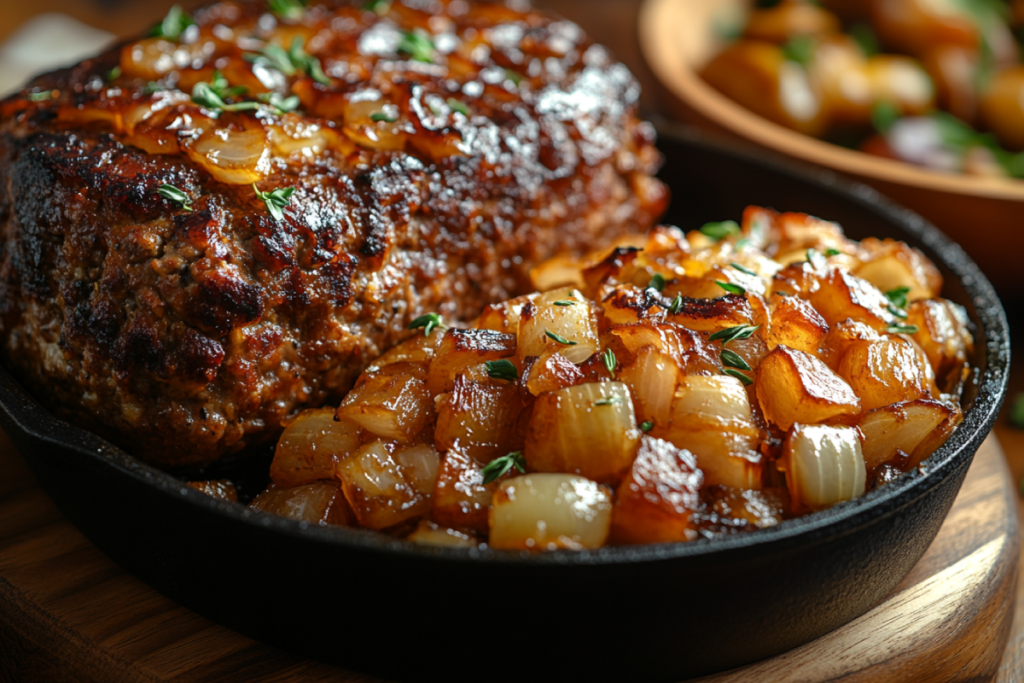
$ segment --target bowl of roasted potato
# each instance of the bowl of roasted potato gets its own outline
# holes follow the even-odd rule
[[[0,416],[42,484],[64,512],[94,543],[134,574],[180,603],[243,634],[300,654],[378,675],[412,679],[676,680],[719,671],[785,651],[850,621],[880,602],[912,568],[934,538],[1002,404],[1009,361],[1008,325],[992,286],[961,249],[915,214],[891,204],[871,189],[665,129],[659,143],[673,205],[660,228],[595,250],[589,258],[551,261],[533,271],[536,292],[491,306],[474,322],[428,315],[416,321],[408,339],[369,364],[350,392],[331,405],[298,414],[268,454],[186,478],[142,464],[98,437],[54,418],[0,370]],[[468,640],[468,629],[491,629],[487,643]]]
[[[641,13],[641,46],[661,85],[666,106],[682,119],[708,130],[852,176],[924,216],[964,246],[1004,295],[1022,292],[1010,255],[1024,245],[1024,234],[1015,228],[1024,206],[1024,153],[1023,66],[1018,38],[1024,17],[1024,3],[938,3],[915,0],[826,1],[790,0],[649,0]],[[976,231],[980,224],[996,239],[980,239]]]

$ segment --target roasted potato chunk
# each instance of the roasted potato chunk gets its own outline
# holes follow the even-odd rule
[[[930,396],[928,377],[912,341],[895,336],[890,336],[874,341],[858,341],[851,344],[840,361],[837,372],[860,398],[862,411],[868,411],[894,403],[909,401]]]
[[[524,408],[520,390],[514,384],[495,384],[471,381],[458,376],[451,391],[439,400],[437,424],[434,437],[437,448],[442,451],[457,448],[463,451],[469,456],[485,462],[513,450],[521,450],[524,442],[523,428],[519,421]]]
[[[664,440],[644,436],[637,455],[627,475],[617,489],[612,513],[611,542],[619,544],[659,543],[692,540],[698,536],[691,517],[700,507],[699,490],[703,482],[703,476],[697,465],[695,456]]]
[[[794,296],[776,297],[771,306],[771,320],[769,330],[765,336],[769,350],[781,345],[811,354],[815,353],[829,329],[828,324],[807,301]]]
[[[454,383],[456,375],[462,373],[468,368],[482,365],[488,362],[512,357],[516,349],[516,335],[478,329],[449,329],[444,334],[443,340],[438,347],[429,369],[426,382],[427,390],[433,395],[450,391]]]
[[[821,361],[809,354],[783,346],[779,346],[766,356],[758,368],[755,383],[757,397],[765,417],[780,428],[787,431],[796,423],[813,424],[843,415],[858,414],[861,410],[861,401],[848,384]]]

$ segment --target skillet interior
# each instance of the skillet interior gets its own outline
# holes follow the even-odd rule
[[[855,501],[751,534],[685,544],[529,555],[507,552],[421,548],[363,531],[312,527],[215,501],[181,485],[180,480],[137,462],[98,437],[55,419],[25,394],[5,370],[0,371],[0,419],[61,511],[106,553],[144,581],[189,608],[251,637],[351,668],[398,677],[442,676],[450,680],[541,678],[619,680],[625,677],[670,680],[725,669],[786,650],[835,628],[873,607],[903,578],[934,538],[976,451],[993,424],[1004,395],[1009,361],[1009,340],[1005,315],[991,286],[962,250],[917,216],[888,203],[871,190],[764,155],[751,156],[666,127],[659,145],[667,158],[661,176],[673,191],[673,208],[664,220],[690,230],[706,221],[737,217],[748,203],[806,212],[840,221],[850,237],[893,236],[920,248],[938,265],[946,280],[944,295],[966,307],[975,324],[977,380],[965,400],[965,421],[925,467]]]

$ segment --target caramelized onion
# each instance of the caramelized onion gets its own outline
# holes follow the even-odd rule
[[[241,130],[225,128],[218,128],[204,132],[198,138],[185,146],[185,152],[191,159],[206,169],[215,179],[228,184],[250,184],[259,180],[269,171],[269,151],[265,132],[260,126]]]
[[[490,517],[490,546],[501,549],[549,549],[568,548],[577,549],[602,547],[608,537],[611,521],[612,503],[608,490],[585,478],[573,475],[540,473],[521,476],[507,481],[495,492]]]

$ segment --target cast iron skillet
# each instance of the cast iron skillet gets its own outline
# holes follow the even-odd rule
[[[673,209],[665,220],[690,230],[706,221],[738,217],[748,203],[839,219],[851,237],[892,236],[921,248],[938,265],[946,280],[944,295],[966,307],[975,325],[977,380],[968,390],[964,423],[924,466],[856,501],[747,535],[682,544],[529,555],[508,552],[424,548],[359,530],[317,528],[216,501],[183,486],[181,481],[136,461],[102,439],[52,417],[0,369],[0,420],[59,509],[97,546],[133,574],[186,607],[257,640],[357,670],[410,679],[672,680],[723,670],[785,651],[846,623],[876,605],[906,575],[932,541],[960,487],[971,460],[993,424],[1004,395],[1010,358],[1006,318],[991,286],[964,252],[916,215],[896,207],[866,187],[842,182],[822,171],[814,175],[771,157],[752,156],[674,131],[663,131],[660,146],[667,160],[661,176],[674,191]]]

